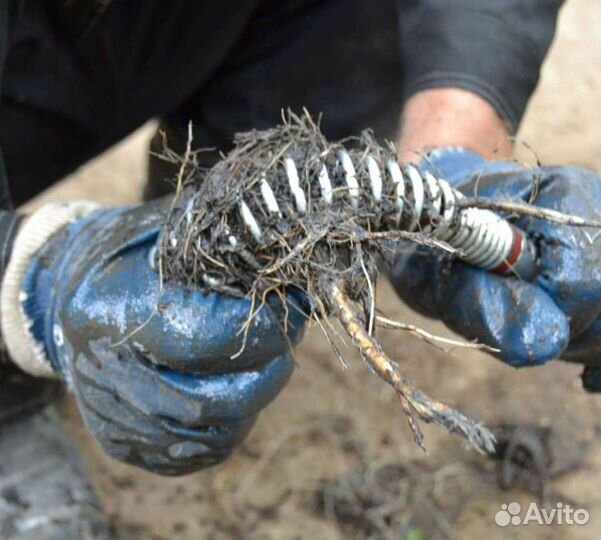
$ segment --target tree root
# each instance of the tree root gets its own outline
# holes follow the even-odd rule
[[[406,415],[416,443],[425,451],[424,437],[415,417],[414,412],[422,421],[439,426],[449,432],[461,435],[476,449],[481,452],[493,452],[495,448],[495,437],[486,427],[445,404],[430,397],[414,386],[411,380],[402,375],[397,364],[384,353],[381,346],[375,338],[371,336],[354,303],[346,294],[344,281],[330,281],[324,286],[330,313],[337,318],[361,354],[364,360],[373,371],[396,390],[403,410]]]

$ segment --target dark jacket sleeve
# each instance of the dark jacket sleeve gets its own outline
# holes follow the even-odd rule
[[[16,212],[12,211],[12,204],[7,176],[2,155],[2,149],[0,146],[0,281],[4,273],[4,270],[9,259],[12,246],[21,217]],[[11,3],[7,0],[0,0],[0,88],[2,88],[2,75],[9,44],[10,26],[11,16],[13,12]]]
[[[540,68],[554,35],[556,18],[563,0],[399,0],[401,52],[405,73],[405,99],[421,90],[444,87],[455,87],[473,91],[491,103],[513,132],[517,127],[538,80]]]
[[[11,14],[11,2],[8,0],[0,0],[0,89],[3,89],[3,74],[6,57],[9,45],[10,24]],[[2,149],[0,145],[0,211],[12,206],[10,199],[9,185],[2,155]],[[2,99],[2,95],[0,95],[0,100]]]

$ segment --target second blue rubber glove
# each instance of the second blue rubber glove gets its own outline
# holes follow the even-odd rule
[[[399,256],[392,270],[392,282],[403,299],[422,314],[440,319],[452,329],[466,337],[500,349],[500,358],[516,367],[538,365],[559,357],[589,365],[601,365],[601,238],[596,239],[595,231],[559,225],[534,218],[521,218],[514,222],[526,232],[537,247],[539,258],[537,275],[532,283],[498,276],[466,265],[455,259],[425,248],[415,248]],[[598,219],[601,208],[601,179],[590,171],[575,167],[544,167],[529,169],[510,162],[488,162],[472,152],[457,148],[436,150],[424,165],[446,179],[466,195],[502,200],[532,201],[536,205],[590,219]]]
[[[249,315],[250,302],[161,283],[151,253],[170,201],[165,200],[144,205],[107,210],[74,203],[44,207],[32,216],[19,233],[3,286],[3,328],[12,357],[22,368],[38,374],[58,373],[72,388],[86,424],[103,448],[113,457],[164,474],[182,474],[217,463],[227,457],[249,432],[260,410],[273,399],[288,380],[294,365],[288,349],[301,338],[304,317],[295,309],[289,309],[288,334],[283,331],[284,306],[274,298],[254,318],[246,337],[241,330]]]

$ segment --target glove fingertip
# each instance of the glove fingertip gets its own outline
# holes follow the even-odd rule
[[[551,360],[559,358],[568,346],[570,337],[570,328],[568,319],[555,307],[556,314],[547,313],[543,320],[539,319],[539,323],[529,317],[525,320],[518,322],[519,328],[513,328],[508,331],[504,340],[507,346],[501,348],[500,357],[506,363],[517,368],[543,365]]]
[[[549,361],[560,357],[567,347],[570,339],[570,324],[568,318],[544,291],[530,284],[519,282],[515,282],[510,285],[511,292],[510,296],[514,301],[508,301],[505,306],[505,323],[497,336],[501,359],[508,364],[515,367],[539,366]]]
[[[463,274],[455,277],[446,291],[447,304],[443,316],[444,321],[450,328],[467,337],[499,349],[498,356],[505,362],[515,367],[521,367],[541,365],[552,359],[559,357],[567,347],[570,337],[570,325],[567,317],[544,290],[532,284],[514,279],[498,276],[481,270],[466,268]]]

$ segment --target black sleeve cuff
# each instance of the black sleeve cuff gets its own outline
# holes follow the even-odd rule
[[[11,252],[18,229],[23,216],[13,211],[0,211],[0,284],[9,261]]]
[[[405,83],[404,90],[406,99],[418,91],[449,86],[472,91],[487,100],[504,120],[512,132],[516,130],[532,93],[538,81],[540,68],[553,37],[556,17],[563,0],[458,0],[451,2],[447,0],[410,0],[400,2],[400,34]]]

